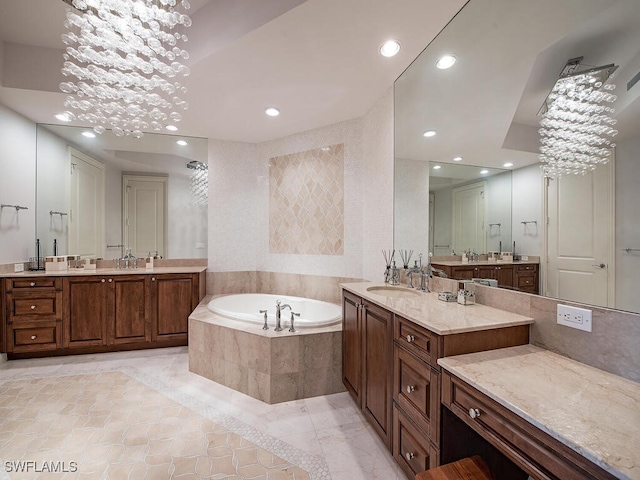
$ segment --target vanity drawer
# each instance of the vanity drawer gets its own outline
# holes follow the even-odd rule
[[[437,346],[436,335],[432,334],[426,330],[401,317],[396,314],[395,333],[395,338],[397,343],[416,355],[420,359],[438,368],[436,362],[438,357],[437,352]]]
[[[33,322],[27,326],[9,326],[9,351],[15,353],[54,350],[61,346],[61,331],[59,327],[59,322]]]
[[[32,289],[39,291],[46,290],[62,290],[62,277],[27,277],[25,278],[10,278],[7,282],[7,291],[22,291]]]
[[[560,442],[458,378],[443,370],[442,377],[442,403],[526,472],[537,479],[546,480],[578,480],[613,479],[613,476]]]
[[[394,404],[393,415],[393,457],[405,473],[408,478],[414,478],[416,474],[437,466],[439,463],[439,450],[425,437],[411,420]]]
[[[517,278],[517,283],[516,288],[521,289],[527,290],[535,287],[536,278],[533,274],[531,275],[519,275]]]
[[[438,440],[440,404],[440,375],[433,368],[402,348],[396,345],[394,359],[394,399],[397,403],[414,421],[437,446]]]
[[[49,319],[49,320],[61,319],[61,292],[42,292],[35,294],[23,294],[17,293],[7,295],[8,319],[11,322]]]
[[[530,272],[535,273],[537,270],[537,265],[530,264],[528,265],[515,265],[516,272],[520,273],[523,272]]]

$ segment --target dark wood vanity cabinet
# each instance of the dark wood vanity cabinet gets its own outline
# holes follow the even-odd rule
[[[88,276],[70,277],[65,279],[64,348],[112,345],[150,341],[150,296],[148,275],[126,275],[124,276]]]
[[[5,280],[4,311],[6,328],[3,329],[6,335],[5,344],[6,352],[13,352],[24,353],[56,350],[62,346],[62,279],[47,278],[35,279],[16,279],[10,278]]]
[[[497,280],[499,287],[513,289],[535,294],[539,294],[539,265],[535,263],[500,263],[502,264],[491,263],[479,264],[479,263],[460,265],[445,265],[434,262],[432,265],[436,268],[443,270],[449,278],[460,280],[471,280],[472,278],[491,279]]]
[[[153,297],[151,341],[155,342],[160,341],[182,341],[186,343],[188,336],[188,317],[200,301],[198,277],[191,274],[164,274],[151,276],[152,299]]]
[[[188,338],[188,317],[204,296],[204,272],[199,273],[107,275],[74,275],[55,277],[27,277],[0,279],[5,282],[1,323],[0,349],[7,352],[11,358],[108,351],[166,346],[186,345]]]
[[[409,479],[413,479],[417,473],[440,464],[442,434],[441,415],[441,394],[442,390],[441,369],[437,363],[438,358],[448,356],[525,344],[529,342],[528,325],[514,326],[444,335],[439,335],[412,321],[389,311],[349,291],[343,290],[343,352],[342,373],[343,383],[370,424],[386,444],[397,462]]]
[[[391,448],[392,416],[392,371],[389,367],[392,363],[392,338],[393,314],[346,291],[343,298],[343,383],[358,405],[369,422],[388,448]]]

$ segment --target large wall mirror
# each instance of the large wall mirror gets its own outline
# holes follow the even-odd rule
[[[163,258],[207,258],[207,159],[208,139],[146,133],[142,138],[118,137],[108,131],[101,135],[93,135],[89,128],[39,124],[37,128],[36,173],[37,182],[36,217],[36,236],[40,241],[41,255],[54,255],[54,246],[58,255],[76,255],[109,259],[121,258],[129,248],[135,256],[157,255]]]
[[[640,173],[640,3],[633,0],[578,0],[529,2],[525,0],[470,0],[395,83],[395,205],[394,248],[449,256],[456,247],[448,228],[438,230],[438,226],[453,222],[451,179],[458,179],[458,185],[484,186],[490,202],[499,202],[500,210],[485,211],[482,253],[499,250],[496,241],[502,241],[502,251],[512,251],[514,241],[518,254],[541,257],[541,293],[552,297],[640,313],[640,297],[632,291],[640,279],[640,192],[637,187]],[[539,165],[540,139],[540,109],[569,60],[581,57],[580,70],[613,63],[618,68],[608,82],[616,85],[614,104],[617,134],[609,163],[584,176],[564,175],[558,178],[544,179]],[[435,65],[444,54],[453,54],[457,60],[451,68],[441,70]],[[510,193],[498,200],[489,188],[492,181]],[[464,169],[481,168],[488,178],[468,177]],[[445,204],[445,214],[437,209]]]

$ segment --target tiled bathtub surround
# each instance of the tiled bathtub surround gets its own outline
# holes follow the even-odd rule
[[[362,280],[357,278],[323,276],[259,271],[239,271],[235,272],[207,272],[207,285],[206,294],[211,295],[238,293],[265,293],[298,296],[340,304],[342,296],[340,283],[355,282]]]
[[[269,158],[269,253],[320,255],[342,255],[344,251],[344,144],[338,144],[276,157]]]
[[[267,331],[262,330],[261,326],[228,319],[208,311],[207,304],[211,297],[206,297],[191,315],[189,319],[189,370],[204,377],[270,404],[335,393],[344,391],[341,379],[341,356],[342,338],[341,325],[319,328],[298,329],[297,333],[290,333],[286,330],[277,333],[272,328]],[[282,320],[285,327],[288,321]]]

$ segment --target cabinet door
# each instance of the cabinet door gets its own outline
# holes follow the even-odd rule
[[[470,266],[462,266],[458,267],[452,267],[451,272],[451,278],[459,280],[471,280],[475,276],[477,276],[477,268]]]
[[[64,282],[64,316],[63,320],[64,326],[64,335],[63,346],[67,348],[76,346],[78,347],[107,345],[107,315],[108,291],[106,278],[98,276],[90,277],[67,277]]]
[[[343,384],[359,406],[361,405],[361,374],[362,368],[361,329],[360,315],[359,314],[361,302],[360,298],[345,292],[343,299],[343,320],[342,343],[342,366]]]
[[[363,350],[363,365],[362,411],[375,430],[389,448],[391,444],[392,403],[392,379],[393,369],[392,346],[392,313],[365,302],[361,308],[363,336],[362,344]]]
[[[495,277],[498,282],[498,287],[513,287],[513,266],[509,265],[502,265],[496,267],[496,272]]]
[[[138,342],[147,342],[151,340],[150,310],[150,277],[146,275],[133,275],[129,276],[116,276],[109,279],[110,297],[110,313],[114,316],[109,322],[109,339],[111,344],[118,344]]]
[[[153,297],[152,341],[175,340],[187,340],[188,324],[188,317],[197,305],[198,289],[194,283],[198,277],[191,274],[165,274],[151,277]]]

